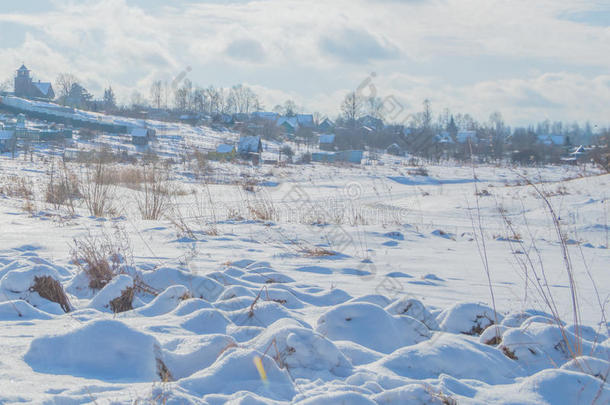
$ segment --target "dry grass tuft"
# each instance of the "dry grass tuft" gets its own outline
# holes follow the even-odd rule
[[[67,313],[71,311],[71,305],[67,296],[61,284],[51,276],[34,277],[34,284],[29,291],[38,293],[41,297],[50,301],[58,303],[64,311]]]
[[[34,197],[33,186],[32,181],[20,176],[10,175],[12,176],[3,176],[0,180],[0,195],[5,195],[9,197],[21,198],[29,200]]]
[[[174,381],[174,377],[169,369],[161,359],[157,358],[156,357],[157,372],[162,382],[166,383],[169,382]]]
[[[271,201],[263,199],[259,199],[252,202],[249,202],[248,209],[249,212],[253,218],[253,219],[261,221],[274,221],[277,217],[278,213]]]
[[[515,355],[514,351],[512,351],[506,347],[504,347],[506,346],[502,347],[502,352],[509,358],[513,360],[518,360],[517,356]]]
[[[110,301],[110,307],[114,314],[128,311],[133,309],[133,300],[135,295],[135,291],[134,287],[129,287],[122,291],[120,296]]]
[[[499,345],[502,341],[502,337],[498,335],[495,336],[485,342],[486,345],[495,346]]]
[[[190,291],[186,291],[181,297],[180,295],[180,300],[183,301],[185,301],[194,298],[191,292]]]
[[[332,256],[336,255],[336,253],[330,250],[324,248],[318,247],[312,247],[308,248],[303,248],[302,251],[303,254],[308,257],[323,257]]]

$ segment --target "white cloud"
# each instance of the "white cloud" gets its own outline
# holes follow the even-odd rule
[[[181,1],[172,3],[126,0],[55,0],[55,8],[19,13],[0,5],[0,21],[10,21],[13,40],[0,45],[0,77],[8,77],[24,61],[42,79],[53,79],[59,72],[72,71],[97,95],[110,83],[125,101],[134,88],[147,95],[152,80],[173,78],[190,65],[189,79],[204,86],[211,84],[228,86],[239,82],[256,84],[270,107],[288,97],[309,108],[335,115],[342,94],[356,87],[371,71],[378,71],[380,87],[402,99],[409,109],[416,110],[425,96],[431,98],[439,109],[445,106],[484,118],[494,110],[501,110],[506,117],[520,123],[546,118],[573,120],[608,120],[608,81],[604,74],[610,62],[610,31],[603,25],[567,19],[566,15],[586,16],[598,4],[594,1],[514,0],[425,0],[409,1],[387,0],[338,0],[331,2],[285,0],[233,1]]]

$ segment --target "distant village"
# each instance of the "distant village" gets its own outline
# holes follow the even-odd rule
[[[57,95],[52,83],[33,79],[32,73],[24,64],[15,72],[13,92],[0,93],[0,153],[15,153],[36,143],[58,143],[75,138],[91,139],[102,133],[120,135],[141,151],[154,145],[158,131],[153,122],[164,122],[206,127],[227,135],[227,140],[205,150],[209,159],[222,160],[244,159],[259,163],[287,161],[360,164],[364,158],[370,161],[383,154],[398,156],[415,156],[437,161],[443,159],[469,160],[473,157],[482,162],[503,161],[532,165],[545,163],[562,164],[597,163],[607,168],[610,157],[608,149],[610,129],[593,126],[545,121],[526,128],[512,128],[505,124],[500,114],[494,113],[487,122],[479,123],[467,114],[452,114],[446,109],[435,118],[429,101],[425,101],[421,112],[412,116],[408,122],[398,124],[385,121],[383,101],[378,99],[362,99],[355,93],[348,94],[340,107],[341,113],[332,119],[317,113],[303,113],[291,100],[266,112],[252,90],[239,84],[228,90],[212,88],[200,89],[185,79],[178,87],[155,81],[148,101],[136,91],[129,106],[118,106],[111,86],[105,90],[103,99],[97,100],[71,75],[60,75],[55,84],[60,88]],[[264,141],[277,144],[278,157],[263,159]]]

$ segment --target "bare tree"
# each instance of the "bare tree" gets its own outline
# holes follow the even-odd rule
[[[382,115],[383,103],[382,99],[378,97],[367,97],[365,104],[365,108],[368,114],[373,117],[379,119],[383,119]]]
[[[191,81],[189,79],[185,79],[182,86],[176,89],[174,94],[175,100],[175,106],[178,110],[183,111],[192,111],[192,90],[193,86]]]
[[[290,117],[296,115],[299,109],[299,108],[293,100],[286,100],[283,106],[284,114],[285,115]]]
[[[116,99],[114,92],[111,86],[109,86],[109,88],[104,91],[103,103],[104,107],[107,111],[112,111],[116,109],[117,108]]]
[[[0,92],[6,92],[10,90],[12,86],[12,81],[11,79],[7,79],[1,82],[0,83]]]
[[[429,99],[425,99],[423,103],[423,107],[422,116],[421,114],[422,121],[421,123],[424,130],[430,130],[432,126],[432,118],[431,103]]]
[[[68,73],[62,73],[57,76],[56,82],[56,87],[58,91],[58,98],[65,98],[69,95],[71,90],[72,90],[73,86],[79,82],[75,75]]]
[[[209,86],[208,88],[204,90],[206,102],[206,112],[211,115],[217,114],[219,109],[219,100],[220,96],[218,91],[213,86]]]
[[[159,80],[160,81],[156,81],[151,85],[150,94],[150,98],[152,106],[156,108],[161,108],[163,97],[162,95],[163,91],[163,83]]]
[[[139,91],[136,90],[135,89],[131,95],[131,104],[132,108],[136,108],[146,106],[147,102],[146,100]]]
[[[349,92],[345,97],[341,105],[341,110],[344,117],[347,122],[350,126],[354,127],[356,121],[360,116],[362,112],[363,106],[363,102],[361,98],[354,92]]]
[[[196,88],[193,93],[193,107],[194,111],[201,113],[205,111],[206,105],[206,95],[205,90],[204,90],[200,88]]]
[[[218,91],[218,113],[220,113],[224,114],[229,112],[231,108],[231,104],[229,99],[228,98],[225,93],[225,89],[221,87]]]
[[[231,106],[234,112],[239,113],[243,113],[248,114],[260,108],[260,102],[256,93],[246,86],[239,84],[231,88],[228,98]]]

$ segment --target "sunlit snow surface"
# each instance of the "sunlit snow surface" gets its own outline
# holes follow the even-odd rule
[[[81,207],[72,219],[35,196],[33,213],[23,212],[23,198],[0,197],[0,403],[132,403],[137,400],[155,403],[250,404],[443,404],[451,398],[459,403],[554,404],[608,404],[610,389],[602,380],[608,376],[610,344],[591,277],[603,302],[609,293],[606,201],[610,178],[590,168],[562,167],[515,169],[481,166],[475,168],[477,200],[472,167],[453,164],[428,166],[429,176],[416,176],[406,160],[385,157],[382,164],[355,166],[298,165],[282,167],[213,163],[207,188],[181,163],[173,167],[176,184],[183,190],[208,190],[215,209],[206,211],[218,232],[181,236],[170,220],[142,221],[131,188],[120,187],[115,199],[120,210],[118,218],[94,219]],[[92,291],[70,258],[72,239],[112,231],[118,227],[129,235],[135,267],[131,275],[121,275],[100,291]],[[551,199],[569,242],[582,318],[580,354],[569,351],[576,341],[568,280],[556,234],[542,202],[520,176],[536,181]],[[184,145],[210,145],[236,135],[179,126],[161,135],[157,145],[168,158],[178,156]],[[544,263],[548,285],[566,327],[559,328],[545,305],[516,262],[535,241],[530,257]],[[47,182],[50,150],[41,150],[32,161],[0,156],[0,176],[25,176],[41,190]],[[61,282],[75,309],[69,313],[30,290],[36,276],[49,276]],[[160,292],[157,296],[137,292],[131,311],[113,315],[109,305],[136,277]],[[273,220],[256,221],[248,208],[262,201],[275,207]],[[495,314],[480,253],[484,239],[497,311]],[[521,246],[508,232],[500,211],[510,218],[525,243]],[[174,202],[188,214],[194,195],[184,191]],[[257,180],[254,194],[239,185],[245,177]],[[253,361],[260,356],[267,377],[264,383]],[[335,253],[327,257],[306,253],[317,248]],[[163,370],[172,374],[169,382],[159,381]],[[119,147],[120,141],[110,137],[105,141]],[[270,143],[265,154],[278,149]]]

